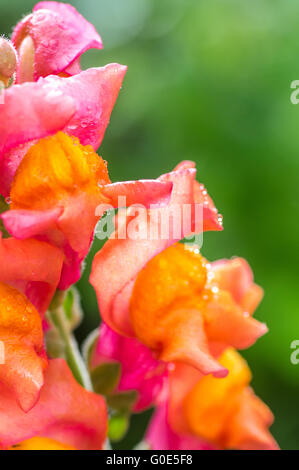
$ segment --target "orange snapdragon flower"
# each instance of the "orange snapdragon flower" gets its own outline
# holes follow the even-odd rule
[[[36,402],[44,382],[44,372],[47,365],[47,360],[44,347],[42,322],[43,314],[47,308],[59,282],[63,260],[63,255],[61,251],[44,242],[30,239],[21,241],[12,238],[0,239],[0,339],[1,343],[0,385],[4,385],[21,408],[28,411]]]
[[[227,374],[227,369],[215,359],[227,346],[233,346],[239,349],[246,348],[267,331],[266,326],[253,319],[246,307],[250,303],[248,299],[254,295],[260,299],[262,294],[261,289],[253,284],[252,276],[244,281],[250,269],[244,260],[221,261],[212,266],[201,255],[196,247],[181,244],[177,244],[168,248],[148,262],[145,268],[140,271],[135,282],[130,303],[130,319],[137,338],[155,352],[159,359],[169,362],[181,362],[194,366],[205,374],[212,373],[216,376],[223,376]],[[238,275],[232,284],[227,281],[228,272],[232,278],[236,263],[240,267]],[[224,265],[224,273],[219,268]],[[251,298],[251,307],[254,302]]]
[[[241,449],[245,450],[262,449],[276,449],[279,448],[267,428],[273,423],[273,415],[267,406],[257,397],[249,386],[251,379],[251,372],[245,360],[232,348],[228,348],[221,356],[219,362],[230,372],[225,378],[218,380],[211,376],[203,376],[189,367],[179,366],[170,374],[170,386],[169,395],[168,418],[171,427],[179,434],[192,436],[205,441],[221,449]]]

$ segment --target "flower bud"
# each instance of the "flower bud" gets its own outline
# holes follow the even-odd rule
[[[10,41],[4,38],[0,38],[0,78],[6,86],[12,77],[16,70],[17,62],[17,54],[14,47]]]

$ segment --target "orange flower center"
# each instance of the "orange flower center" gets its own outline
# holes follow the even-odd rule
[[[206,260],[202,257],[197,249],[192,249],[186,245],[178,243],[165,250],[152,259],[138,275],[135,283],[130,306],[130,317],[137,336],[140,340],[153,349],[157,349],[168,331],[170,332],[173,323],[176,323],[177,319],[176,315],[172,315],[172,310],[187,306],[191,307],[195,300],[198,303],[207,281],[207,275]]]
[[[96,154],[91,146],[82,146],[77,138],[59,132],[55,135],[40,140],[28,150],[21,163],[14,178],[10,196],[12,209],[25,209],[42,210],[54,206],[57,202],[61,202],[68,197],[82,191],[92,194],[100,192],[99,185],[104,185],[110,183],[106,162]]]

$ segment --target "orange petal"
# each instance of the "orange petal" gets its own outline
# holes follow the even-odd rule
[[[252,390],[249,387],[244,390],[239,410],[232,419],[230,429],[229,438],[227,444],[228,447],[233,448],[237,448],[243,450],[277,450],[279,449],[278,445],[268,429],[268,427],[273,423],[273,416],[269,408],[256,396]]]
[[[211,263],[212,271],[214,275],[213,281],[217,284],[219,288],[230,292],[235,301],[240,304],[245,312],[253,313],[263,296],[263,290],[253,282],[253,273],[247,261],[241,258],[234,258],[230,260],[221,260]]]
[[[225,377],[228,373],[227,369],[220,364],[211,354],[209,350],[202,317],[199,311],[194,309],[183,309],[169,311],[169,321],[164,331],[168,331],[168,336],[164,335],[164,343],[159,358],[167,362],[179,362],[190,365],[196,368],[203,374],[212,374],[216,377]]]
[[[207,336],[211,342],[218,342],[228,346],[233,346],[238,349],[243,349],[250,346],[260,337],[265,334],[268,330],[266,325],[257,321],[239,307],[233,300],[229,292],[219,290],[214,293],[212,287],[212,291],[207,291],[207,298],[204,310],[204,316]]]
[[[38,398],[40,390],[44,382],[43,373],[47,365],[43,342],[43,334],[40,315],[33,305],[28,301],[26,297],[15,289],[5,284],[0,283],[0,338],[4,353],[4,362],[0,367],[0,383],[4,384],[12,393],[22,409],[26,411],[32,408]]]

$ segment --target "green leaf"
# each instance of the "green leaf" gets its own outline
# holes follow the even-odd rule
[[[138,397],[138,392],[134,390],[130,390],[132,391],[118,392],[107,396],[107,402],[109,406],[113,409],[118,411],[122,413],[126,413],[131,412],[131,410]]]
[[[93,386],[94,391],[99,394],[108,395],[114,391],[119,381],[121,369],[119,362],[110,362],[101,364],[95,368],[90,372],[91,379]]]

